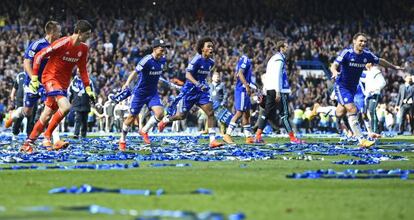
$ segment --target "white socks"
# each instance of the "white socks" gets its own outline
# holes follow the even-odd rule
[[[215,128],[208,128],[209,137],[210,143],[214,141],[215,139],[215,137],[216,133]]]
[[[362,133],[361,130],[359,126],[357,114],[351,114],[353,115],[348,115],[348,121],[351,129],[355,136],[356,137],[359,139],[363,138],[362,137]]]
[[[244,125],[243,128],[244,134],[246,138],[254,136],[252,134],[251,125]]]
[[[170,121],[170,117],[169,119],[168,115],[164,116],[165,117],[161,120],[165,123],[169,123]]]
[[[126,140],[127,133],[129,132],[130,127],[127,125],[123,123],[122,126],[122,130],[121,134],[120,141],[123,142]]]
[[[368,132],[369,133],[373,133],[373,132],[371,128],[371,126],[369,120],[365,120],[364,118],[364,124]]]
[[[158,121],[154,115],[152,116],[151,116],[147,123],[145,125],[142,129],[142,131],[146,133],[155,125],[159,122],[159,119]]]
[[[52,133],[53,142],[55,143],[60,140],[59,131],[59,130],[57,127]]]
[[[231,135],[233,131],[237,126],[237,124],[233,122],[230,122],[230,123],[226,131],[227,136],[228,135]]]

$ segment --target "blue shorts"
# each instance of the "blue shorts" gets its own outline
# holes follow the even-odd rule
[[[162,104],[158,93],[152,94],[147,94],[140,92],[142,93],[135,93],[132,95],[130,107],[130,113],[133,115],[138,115],[144,105],[147,105],[148,108],[152,108],[154,106],[163,106]]]
[[[37,93],[35,93],[31,92],[27,85],[26,87],[25,85],[24,92],[25,90],[24,99],[24,107],[32,108],[33,107],[36,105],[40,97],[43,102],[44,102],[46,98],[46,94],[43,86],[40,85],[40,86]]]
[[[356,94],[354,97],[354,102],[357,108],[358,112],[364,112],[365,110],[365,96],[362,94]]]
[[[187,91],[183,91],[184,95],[183,93],[182,99],[178,102],[177,107],[177,112],[184,113],[184,112],[188,112],[195,104],[200,106],[203,105],[207,104],[212,103],[211,96],[210,98],[210,93],[207,91],[201,91],[197,89],[195,89],[184,93]]]
[[[354,103],[354,97],[356,93],[356,91],[353,91],[351,90],[335,84],[334,88],[336,97],[339,104],[343,105],[347,104]]]
[[[247,94],[246,89],[242,88],[243,89],[236,89],[234,93],[234,107],[236,111],[244,112],[249,110],[251,109],[251,105],[250,96]]]

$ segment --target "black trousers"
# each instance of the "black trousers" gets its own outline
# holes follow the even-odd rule
[[[380,100],[380,95],[376,94],[377,95],[373,95],[367,98],[367,110],[370,117],[370,123],[372,131],[376,133],[379,133],[378,124],[378,118],[376,113],[376,109],[378,104],[379,98]]]
[[[13,135],[18,135],[22,130],[22,124],[23,118],[20,118],[16,120],[13,123],[12,127],[12,131]],[[15,99],[15,109],[16,109],[23,106],[23,100],[21,100],[17,99],[16,101]],[[30,132],[27,132],[27,133],[29,137]]]
[[[413,128],[412,111],[412,104],[403,104],[400,108],[399,112],[398,113],[397,118],[398,132],[400,133],[404,132],[405,128],[408,124],[406,119],[406,115],[408,114],[410,118],[411,128],[411,132],[413,132]]]
[[[88,113],[90,112],[84,111],[75,111],[75,129],[74,134],[75,136],[79,136],[79,132],[80,133],[82,137],[86,137],[87,130],[88,126],[87,119],[88,121]]]
[[[280,118],[282,123],[287,132],[291,132],[292,130],[291,123],[290,125],[289,118],[289,111],[288,98],[289,94],[287,93],[280,93],[281,97],[279,102],[277,104],[276,101],[276,91],[274,90],[269,90],[266,92],[265,111],[263,117],[259,118],[259,129],[263,129],[266,125],[267,120],[276,120],[277,116],[277,111],[279,108]]]
[[[27,117],[26,133],[28,137],[29,136],[34,126],[36,114],[37,112],[38,104],[36,103],[33,107],[32,113],[30,117]],[[22,130],[22,122],[24,118],[24,117],[16,120],[13,124],[12,128],[12,132],[14,135],[18,135]],[[16,106],[18,107],[22,107],[23,105],[23,101]]]
[[[259,127],[259,124],[261,124],[263,119],[262,120],[262,116],[264,116],[265,108],[265,104],[259,106],[259,113],[258,118],[255,124],[252,128],[255,132]],[[267,121],[275,132],[278,133],[279,131],[280,124],[278,123],[278,119],[274,120],[269,120]]]

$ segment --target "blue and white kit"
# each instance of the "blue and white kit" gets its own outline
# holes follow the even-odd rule
[[[138,115],[141,109],[145,104],[149,108],[156,106],[163,106],[160,99],[157,88],[159,79],[163,72],[164,67],[166,63],[166,59],[163,57],[157,60],[150,54],[141,59],[137,66],[135,70],[139,75],[139,80],[133,90],[132,95],[130,107],[130,113],[133,115]]]
[[[379,64],[379,58],[365,48],[362,53],[359,54],[354,52],[353,48],[348,48],[343,50],[334,62],[338,64],[340,68],[340,73],[336,80],[335,85],[335,94],[337,98],[339,103],[343,105],[351,103],[354,103],[354,97],[357,91],[357,87],[362,73],[367,63]]]

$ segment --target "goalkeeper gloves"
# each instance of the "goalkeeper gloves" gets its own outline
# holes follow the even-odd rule
[[[32,75],[31,78],[31,82],[29,84],[30,91],[31,89],[33,93],[37,93],[38,89],[39,89],[40,83],[38,79],[38,76],[36,75]]]
[[[93,92],[90,86],[86,86],[88,87],[85,87],[85,90],[87,94],[93,103],[95,103],[96,97],[95,93]]]

